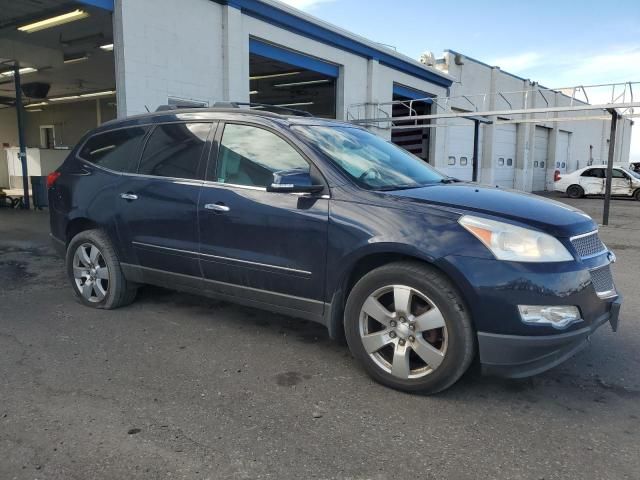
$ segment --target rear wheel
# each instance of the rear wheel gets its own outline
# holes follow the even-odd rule
[[[67,273],[75,294],[81,303],[95,308],[112,309],[129,304],[134,300],[136,293],[136,288],[127,281],[123,274],[114,248],[108,237],[101,230],[89,230],[78,233],[69,244],[66,257]]]
[[[475,350],[473,330],[462,299],[448,279],[435,269],[419,263],[407,262],[397,262],[381,267],[368,273],[354,286],[348,298],[345,313],[345,332],[350,349],[369,374],[380,383],[400,390],[433,393],[446,389],[458,380],[471,363]]]
[[[582,198],[585,194],[583,189],[581,186],[577,185],[572,185],[568,187],[566,192],[568,197],[573,198]]]
[[[634,197],[635,200],[640,201],[640,189],[637,189],[634,193],[633,197]]]

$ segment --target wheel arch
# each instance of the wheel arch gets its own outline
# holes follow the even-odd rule
[[[358,280],[374,269],[390,263],[404,261],[411,261],[427,265],[437,270],[456,286],[456,279],[440,266],[438,261],[434,258],[409,246],[388,246],[384,247],[378,246],[376,248],[363,251],[349,262],[336,283],[331,296],[331,306],[329,310],[329,318],[326,319],[330,337],[339,340],[344,340],[344,310],[349,293]]]

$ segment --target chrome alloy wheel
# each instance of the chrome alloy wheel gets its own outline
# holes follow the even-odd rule
[[[95,303],[102,301],[106,296],[109,286],[109,272],[104,257],[100,251],[96,246],[89,243],[82,243],[76,250],[73,260],[73,274],[76,286],[83,298],[90,302]]]
[[[386,372],[400,379],[414,379],[424,377],[438,368],[444,359],[447,348],[447,330],[442,313],[426,295],[411,287],[400,285],[390,285],[377,290],[366,299],[360,313],[359,329],[363,347],[375,363]]]

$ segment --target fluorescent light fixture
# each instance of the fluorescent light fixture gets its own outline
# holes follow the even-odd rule
[[[253,90],[249,92],[250,95],[254,95],[259,93],[258,92],[257,90]]]
[[[51,98],[48,100],[51,102],[55,102],[69,100],[73,100],[89,98],[104,96],[109,96],[115,94],[115,90],[110,90],[106,91],[94,92],[90,93],[73,95],[61,97]]]
[[[88,17],[88,13],[80,9],[77,9],[70,12],[45,19],[25,25],[18,27],[18,30],[27,33],[31,33],[78,20]]]
[[[80,56],[74,57],[70,57],[63,60],[64,65],[65,64],[69,64],[76,63],[88,60],[89,57],[85,54]]]
[[[60,97],[54,98],[50,98],[49,101],[54,102],[68,100],[81,98],[80,97],[79,95],[73,95],[71,96]]]
[[[273,106],[279,107],[283,107],[302,106],[312,105],[315,103],[313,102],[297,102],[297,103],[277,104]]]
[[[274,87],[279,88],[287,87],[300,86],[318,84],[328,83],[331,81],[327,79],[323,79],[325,80],[316,80],[299,82],[287,83],[279,84],[275,84]]]
[[[37,69],[29,67],[24,67],[26,68],[20,68],[19,71],[20,75],[24,75],[30,73],[37,72]],[[11,70],[0,73],[0,77],[13,77],[15,73],[14,70]]]
[[[37,107],[44,106],[48,105],[48,102],[43,101],[43,102],[28,104],[29,105],[25,105],[25,108]]]
[[[250,80],[256,80],[263,79],[274,78],[297,75],[301,73],[299,70],[295,72],[279,73],[271,74],[256,76],[252,76],[251,75]]]
[[[115,44],[111,43],[109,44],[101,45],[99,48],[105,51],[113,51],[114,45]]]
[[[30,112],[40,112],[44,110],[41,108],[30,108],[32,109],[28,109],[25,111]]]
[[[84,94],[78,95],[82,98],[105,96],[112,95],[116,93],[113,89],[108,91],[95,92],[91,93]]]

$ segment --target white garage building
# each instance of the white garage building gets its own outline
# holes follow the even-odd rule
[[[16,117],[16,95],[11,90],[18,64],[24,105],[23,142],[32,172],[47,174],[42,158],[64,158],[62,150],[73,146],[85,131],[109,119],[156,110],[159,105],[209,106],[218,101],[254,102],[302,109],[319,116],[349,120],[386,116],[425,115],[445,111],[439,99],[449,98],[448,105],[461,111],[473,110],[463,96],[489,92],[537,89],[534,84],[449,50],[443,58],[429,66],[273,0],[22,0],[0,0],[3,16],[0,29],[0,144],[7,154],[0,156],[0,187],[9,186],[18,174],[1,163],[15,164],[19,139]],[[608,122],[493,124],[480,127],[480,181],[527,190],[544,190],[555,168],[570,170],[607,159]],[[427,121],[405,124],[405,129],[392,129],[380,123],[372,129],[451,175],[471,179],[473,128],[468,120],[438,120],[431,123],[439,128],[423,128]],[[628,161],[630,124],[627,120],[619,130],[622,142],[617,161]],[[488,94],[487,109],[502,108],[503,97]],[[524,106],[522,93],[508,99],[512,106]],[[553,93],[550,101],[561,105],[568,98]],[[528,96],[529,106],[540,105],[538,95]]]

